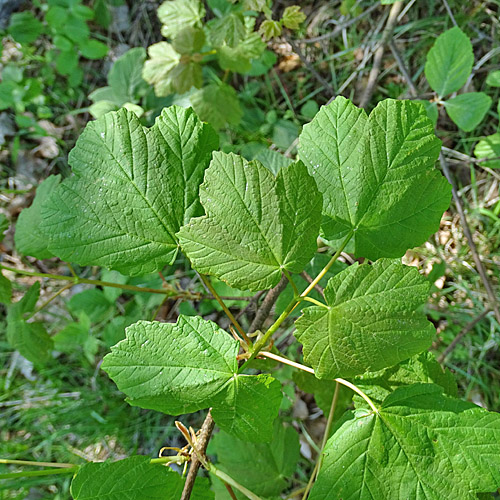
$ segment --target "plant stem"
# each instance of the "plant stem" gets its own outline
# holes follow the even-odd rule
[[[340,247],[323,269],[298,298],[294,298],[274,323],[260,339],[254,345],[251,355],[245,363],[239,368],[238,373],[241,373],[247,366],[259,353],[267,344],[269,340],[278,329],[282,323],[299,303],[302,300],[311,292],[336,261],[354,234],[354,230],[351,230],[347,235]]]
[[[316,305],[324,308],[329,309],[329,307],[325,304],[313,298],[309,297],[303,297],[301,300],[310,302]]]
[[[72,286],[76,284],[89,284],[97,286],[116,288],[122,289],[128,291],[166,295],[172,298],[180,298],[197,301],[202,300],[213,300],[217,297],[205,295],[197,292],[190,292],[186,290],[177,292],[175,289],[158,289],[125,284],[121,284],[91,279],[83,278],[76,276],[69,276],[29,271],[13,268],[0,264],[0,268],[17,274],[72,282]],[[229,300],[237,300],[248,301],[251,297],[222,297],[222,299]]]
[[[315,375],[314,369],[306,366],[283,357],[267,351],[262,351],[260,355],[288,365],[302,370]],[[340,378],[335,378],[334,380],[339,383],[346,386],[359,395],[364,399],[373,411],[377,414],[380,413],[376,407],[369,397],[360,389],[356,386],[350,382],[344,379]]]
[[[50,297],[38,308],[30,315],[28,319],[29,319],[34,316],[42,310],[48,305],[56,298],[62,293],[66,290],[74,286],[76,283],[72,282],[67,284]]]
[[[246,488],[242,485],[238,483],[232,478],[221,470],[217,469],[214,465],[210,463],[208,470],[225,483],[226,483],[238,490],[245,495],[251,500],[262,500],[261,498]]]
[[[207,288],[217,301],[238,332],[242,337],[250,348],[253,344],[242,328],[231,312],[227,307],[224,302],[221,298],[217,293],[207,276],[199,273],[201,279]]]
[[[298,289],[289,272],[285,269],[283,269],[283,273],[284,273],[294,292],[295,296],[299,297],[300,293]]]
[[[64,463],[48,462],[28,461],[24,460],[6,459],[0,459],[0,464],[26,465],[37,466],[47,467],[62,468],[74,468],[76,464]]]
[[[48,476],[46,475],[71,474],[78,472],[79,466],[74,467],[70,468],[47,469],[35,471],[27,471],[10,473],[0,474],[0,479],[11,479],[23,477]]]

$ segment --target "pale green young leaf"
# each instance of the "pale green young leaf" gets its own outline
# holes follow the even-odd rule
[[[270,442],[273,435],[273,422],[278,414],[282,398],[281,385],[277,380],[266,374],[254,376],[241,375],[232,379],[226,388],[220,395],[212,410],[213,418],[220,427],[230,434],[244,441],[259,442]]]
[[[205,10],[203,4],[200,0],[167,0],[161,4],[158,10],[158,18],[162,24],[161,33],[166,38],[174,36],[186,27],[200,27],[201,21],[205,14]]]
[[[182,247],[190,259],[194,268],[203,273],[214,275],[234,287],[254,291],[273,287],[278,283],[284,270],[299,274],[315,253],[321,209],[321,198],[313,178],[307,174],[305,166],[299,162],[280,170],[276,178],[263,165],[255,161],[249,162],[236,155],[216,152],[200,189],[200,198],[206,212],[205,216],[192,220],[180,230],[178,234]]]
[[[491,106],[492,102],[491,98],[486,94],[482,92],[472,92],[459,95],[444,102],[444,105],[449,116],[458,127],[463,130],[469,132],[475,129],[483,119]]]
[[[351,413],[327,443],[323,465],[310,496],[310,500],[338,500],[342,499],[377,500],[392,500],[398,498],[440,500],[446,499],[471,500],[477,498],[476,493],[496,491],[500,484],[500,415],[466,402],[443,395],[440,387],[429,384],[419,384],[400,388],[386,398],[378,414],[365,409]]]
[[[486,84],[490,86],[496,87],[500,87],[500,70],[496,70],[489,73],[486,80]]]
[[[452,373],[437,362],[433,354],[429,352],[423,352],[404,361],[397,365],[375,372],[367,372],[355,378],[354,382],[372,401],[381,402],[392,392],[401,386],[409,385],[417,383],[424,383],[440,385],[444,393],[452,397],[457,397],[458,391],[456,382]],[[362,405],[366,404],[361,399],[357,399]]]
[[[149,46],[148,51],[149,59],[145,62],[142,74],[143,79],[150,84],[154,85],[155,94],[159,97],[169,95],[172,91],[170,73],[173,68],[178,65],[180,58],[179,54],[175,51],[171,44],[164,42],[160,42]]]
[[[259,28],[259,32],[263,37],[266,41],[276,37],[280,36],[282,31],[282,26],[280,22],[269,19],[264,20]]]
[[[305,362],[313,367],[318,378],[348,377],[391,366],[430,347],[435,328],[419,309],[427,300],[429,283],[415,268],[406,266],[397,261],[382,259],[372,264],[354,264],[330,279],[324,293],[328,307],[313,306],[303,310],[303,314],[296,322],[296,338],[302,343]]]
[[[331,241],[343,239],[350,231],[354,231],[354,252],[357,257],[366,257],[373,260],[382,257],[401,257],[407,249],[423,243],[437,229],[443,212],[448,207],[451,195],[451,186],[434,166],[440,152],[440,141],[434,136],[434,128],[421,105],[408,101],[385,100],[378,104],[367,119],[365,113],[341,96],[328,105],[323,107],[313,121],[304,127],[299,144],[299,156],[317,180],[324,199],[322,229],[325,238]]]
[[[99,100],[94,103],[89,107],[89,111],[92,116],[97,119],[112,111],[118,111],[120,106],[111,101],[105,100]]]
[[[212,152],[218,145],[217,135],[210,126],[201,122],[192,111],[174,106],[164,110],[151,129],[145,129],[135,115],[123,109],[88,124],[68,158],[75,174],[57,187],[42,208],[42,222],[41,229],[49,240],[49,250],[62,259],[84,265],[101,265],[129,275],[141,275],[157,271],[175,259],[178,245],[175,234],[181,225],[202,212],[198,197],[198,187],[201,182]]]
[[[179,499],[183,488],[183,481],[180,475],[171,469],[160,464],[150,464],[150,457],[140,456],[133,456],[113,463],[109,461],[104,462],[88,463],[82,466],[73,479],[71,485],[71,494],[74,500],[152,500]]]
[[[263,149],[257,153],[253,159],[257,160],[261,163],[267,168],[276,176],[280,170],[289,166],[294,161],[275,150],[267,149]]]
[[[223,46],[218,50],[219,62],[222,69],[228,70],[243,74],[249,73],[252,68],[252,61],[260,57],[265,50],[266,46],[257,32],[251,32],[235,47]]]
[[[46,237],[40,229],[42,219],[41,212],[41,208],[54,190],[59,184],[61,179],[61,175],[51,175],[42,182],[37,188],[35,197],[30,207],[23,210],[19,216],[16,225],[14,239],[16,248],[21,254],[31,256],[41,260],[53,257],[53,255],[48,249],[48,241]]]
[[[491,158],[491,160],[485,161],[484,165],[491,168],[500,168],[500,146],[500,132],[485,137],[478,142],[474,150],[475,157],[479,159]]]
[[[277,496],[286,488],[289,479],[294,473],[300,456],[299,435],[292,427],[283,425],[278,419],[274,425],[274,431],[273,440],[269,443],[248,443],[238,440],[224,432],[217,433],[212,440],[217,456],[217,467],[224,471],[249,490],[260,496],[265,498]]]
[[[291,30],[297,30],[301,24],[305,21],[306,15],[301,11],[301,7],[298,5],[293,5],[285,8],[282,18],[283,25],[287,28]]]
[[[457,27],[453,27],[440,35],[428,53],[425,68],[425,75],[432,89],[441,97],[445,96],[457,91],[466,83],[467,79],[471,73],[474,60],[472,45],[467,35]]]
[[[202,121],[208,122],[218,130],[227,124],[236,125],[240,122],[242,116],[242,112],[237,94],[233,87],[223,83],[221,84],[213,83],[202,88],[191,95],[190,100],[193,108]]]
[[[226,45],[235,48],[246,35],[246,30],[243,18],[242,13],[233,12],[223,17],[209,23],[209,33],[208,38],[211,45],[217,48]]]
[[[214,323],[197,316],[186,316],[180,315],[177,324],[140,321],[126,329],[126,339],[118,343],[104,359],[102,367],[115,382],[120,390],[128,396],[127,401],[132,405],[175,415],[192,412],[212,406],[214,419],[221,428],[241,439],[251,441],[263,441],[271,439],[273,419],[278,415],[281,398],[280,384],[268,375],[250,376],[237,374],[238,369],[237,356],[240,344]]]
[[[9,279],[4,276],[0,270],[0,303],[7,304],[11,303],[12,295],[12,285]]]

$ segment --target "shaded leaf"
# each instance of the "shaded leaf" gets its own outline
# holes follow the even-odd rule
[[[192,94],[190,98],[191,103],[195,111],[202,121],[206,121],[213,125],[215,129],[220,129],[227,124],[236,125],[241,121],[242,113],[237,94],[233,87],[223,83],[221,84],[214,83],[206,86]]]
[[[483,164],[486,166],[492,168],[500,168],[500,147],[500,133],[498,132],[496,133],[485,137],[479,141],[474,150],[475,157],[479,159],[488,158],[493,158]]]
[[[12,14],[8,28],[8,32],[16,42],[23,44],[28,44],[35,41],[43,31],[43,24],[28,10],[21,12]]]
[[[209,24],[209,33],[208,37],[210,44],[214,47],[220,47],[225,44],[230,47],[236,47],[246,34],[246,30],[242,15],[236,12],[233,12],[219,19],[216,19]]]
[[[12,295],[12,285],[9,279],[5,277],[1,271],[0,272],[0,303],[7,304],[11,303]]]
[[[21,254],[31,256],[41,260],[53,257],[53,255],[48,249],[49,242],[46,237],[40,229],[42,219],[41,210],[43,205],[61,181],[61,175],[51,175],[39,184],[36,190],[36,195],[30,207],[23,210],[17,220],[14,238],[16,248]]]

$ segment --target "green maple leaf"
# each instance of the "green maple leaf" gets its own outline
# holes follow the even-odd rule
[[[176,415],[192,412],[212,406],[214,419],[221,428],[244,440],[255,441],[265,441],[271,439],[273,419],[277,416],[281,400],[281,385],[269,375],[254,376],[238,374],[237,356],[240,344],[214,323],[201,318],[180,315],[176,324],[140,321],[126,329],[127,338],[116,345],[104,359],[102,367],[115,382],[120,390],[128,396],[127,401],[132,405]]]
[[[324,293],[328,307],[313,306],[303,310],[303,315],[296,322],[296,338],[302,343],[305,361],[313,367],[318,378],[348,377],[388,367],[424,350],[430,346],[434,332],[433,326],[418,308],[427,301],[429,284],[416,269],[388,259],[383,259],[372,264],[352,265],[330,279]]]
[[[500,485],[500,415],[485,410],[470,403],[444,396],[440,387],[428,384],[419,384],[400,388],[386,398],[378,414],[366,409],[351,412],[327,443],[323,465],[310,496],[310,500],[338,500],[342,499],[377,500],[389,500],[406,498],[471,500],[477,498],[476,493],[495,491]]]
[[[457,91],[466,83],[467,79],[471,73],[474,60],[472,44],[466,34],[457,27],[453,27],[440,35],[428,53],[425,68],[425,75],[432,89],[441,97]]]
[[[243,16],[239,13],[229,13],[229,14],[213,21],[209,25],[209,33],[208,37],[210,44],[214,47],[220,47],[226,44],[230,47],[236,47],[246,34],[246,28],[244,23]]]
[[[22,255],[29,255],[41,260],[53,257],[53,255],[48,249],[48,243],[47,239],[40,230],[40,225],[42,221],[41,210],[42,206],[59,183],[61,179],[61,175],[52,175],[47,178],[37,187],[35,199],[29,208],[24,209],[19,216],[16,224],[15,237],[15,242],[16,248]]]
[[[160,464],[151,464],[151,458],[143,456],[134,456],[115,462],[106,461],[99,463],[87,463],[81,467],[71,482],[71,495],[76,500],[122,500],[126,499],[141,500],[162,500],[166,498],[175,499],[180,497],[183,487],[183,481],[180,475],[167,467]]]
[[[167,0],[161,4],[158,10],[158,18],[163,25],[161,29],[161,34],[166,38],[174,36],[186,27],[200,27],[203,18],[205,14],[205,10],[201,1],[197,0]]]
[[[281,169],[275,178],[263,165],[255,161],[249,162],[236,155],[216,152],[200,189],[200,198],[206,212],[205,216],[192,220],[179,231],[178,236],[183,249],[190,259],[194,268],[203,273],[214,275],[236,288],[247,289],[254,291],[273,287],[279,282],[283,269],[295,273],[300,273],[315,253],[321,206],[321,198],[313,178],[307,174],[305,166],[300,162]]]
[[[62,259],[84,265],[100,265],[131,275],[141,275],[157,271],[174,260],[179,246],[175,234],[183,224],[202,212],[198,199],[198,189],[212,152],[218,145],[217,135],[209,125],[201,123],[193,111],[177,107],[165,108],[151,129],[145,129],[134,113],[123,110],[108,114],[88,124],[68,158],[75,175],[68,178],[55,189],[43,206],[41,230],[49,241],[49,251]]]
[[[326,240],[340,240],[350,231],[354,232],[354,252],[357,257],[366,257],[372,260],[382,257],[401,257],[407,249],[421,244],[438,229],[443,211],[448,207],[451,195],[451,186],[434,166],[440,151],[440,141],[434,136],[434,129],[422,106],[408,101],[385,100],[379,103],[367,119],[365,112],[343,97],[338,97],[329,105],[323,107],[310,124],[304,127],[299,144],[299,156],[316,179],[324,200],[322,229]]]

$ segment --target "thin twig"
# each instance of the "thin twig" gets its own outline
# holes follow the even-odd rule
[[[457,191],[454,179],[449,169],[443,153],[440,153],[439,159],[444,174],[448,181],[452,187],[452,194],[455,205],[460,218],[462,227],[470,248],[478,272],[480,276],[488,296],[490,305],[494,312],[496,319],[500,324],[500,312],[496,296],[488,277],[484,266],[479,256],[476,245],[473,239],[471,231],[466,218],[461,199]]]
[[[482,313],[475,317],[473,320],[466,324],[464,328],[457,334],[453,340],[443,352],[437,359],[438,363],[442,363],[446,358],[455,348],[467,333],[468,333],[481,321],[485,318],[490,311],[489,309],[485,309]]]
[[[251,333],[261,329],[264,323],[268,317],[270,313],[273,306],[281,293],[286,287],[288,283],[287,277],[283,275],[279,283],[272,289],[268,292],[266,296],[258,310],[250,326],[249,331]]]
[[[383,55],[384,55],[385,47],[393,33],[398,17],[403,5],[402,1],[398,0],[392,5],[387,22],[386,23],[379,46],[375,52],[374,57],[373,65],[369,75],[368,81],[363,94],[360,100],[359,106],[363,108],[369,103],[373,94],[380,71]]]
[[[324,79],[321,75],[308,60],[303,53],[298,44],[295,43],[292,39],[288,37],[287,40],[290,44],[293,50],[299,57],[302,62],[316,79],[325,89],[330,96],[332,97],[336,96],[335,90],[328,81]]]
[[[393,40],[389,41],[389,46],[394,57],[398,65],[400,70],[404,77],[408,85],[410,93],[412,97],[416,97],[418,95],[418,91],[412,79],[396,46]]]
[[[447,0],[442,0],[444,5],[451,20],[454,26],[458,26],[454,16],[448,3]]]
[[[200,433],[197,442],[197,450],[200,454],[205,455],[208,444],[215,425],[214,421],[211,415],[210,409],[202,425]],[[202,462],[196,453],[193,453],[191,464],[186,480],[180,500],[189,500],[193,489],[197,474]]]
[[[354,24],[359,20],[367,16],[374,10],[379,7],[378,1],[374,3],[374,4],[365,10],[358,16],[342,24],[336,26],[334,30],[329,33],[312,38],[301,40],[305,43],[309,44],[319,42],[331,38],[333,38],[341,34],[343,30],[349,27]]]

